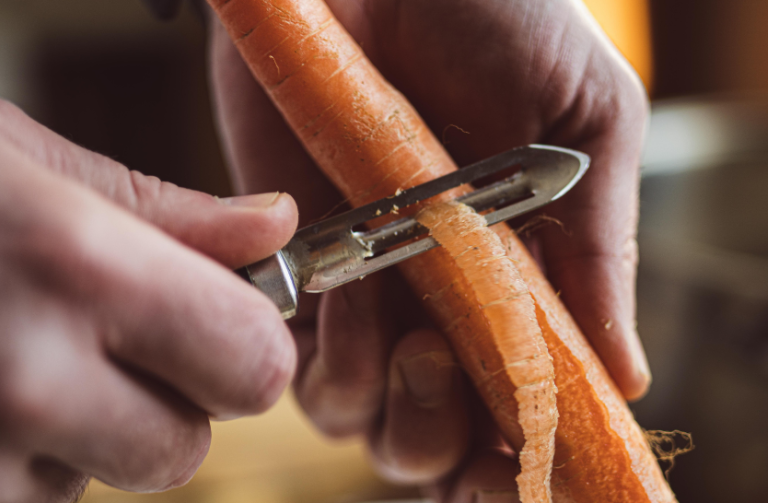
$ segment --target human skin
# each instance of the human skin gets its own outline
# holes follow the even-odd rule
[[[584,151],[593,158],[587,175],[569,194],[543,211],[563,223],[538,230],[528,242],[542,267],[628,400],[644,395],[651,377],[635,327],[635,282],[638,168],[648,104],[639,80],[578,0],[327,0],[329,6],[381,71],[415,106],[461,166],[522,144],[549,143]],[[396,274],[378,274],[315,298],[303,299],[303,311],[292,326],[299,350],[296,396],[319,428],[333,436],[367,434],[376,465],[391,480],[426,484],[443,500],[465,502],[479,490],[494,489],[514,500],[514,462],[507,458],[475,397],[466,387],[446,343],[417,309]],[[297,199],[303,224],[321,217],[341,199],[319,172],[248,71],[220,25],[211,22],[211,74],[220,127],[236,181],[241,193],[286,190]],[[464,135],[449,124],[470,132]]]
[[[209,417],[224,419],[262,412],[276,400],[295,372],[295,344],[275,305],[230,270],[272,254],[288,241],[296,228],[297,214],[292,197],[273,193],[221,200],[132,172],[112,160],[76,146],[38,124],[9,103],[0,101],[0,410],[0,503],[74,502],[91,476],[122,489],[146,493],[175,487],[188,482],[207,453],[210,440]]]

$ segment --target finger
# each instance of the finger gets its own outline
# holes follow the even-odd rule
[[[184,243],[233,268],[251,263],[270,255],[284,246],[293,235],[298,219],[294,200],[285,194],[271,193],[238,198],[219,199],[204,193],[181,188],[169,183],[131,171],[110,159],[77,146],[37,123],[11,104],[0,100],[0,141],[20,152],[32,162],[80,181],[124,208],[157,226]]]
[[[515,480],[520,470],[518,460],[496,450],[486,450],[474,454],[469,460],[457,477],[442,485],[434,492],[446,503],[519,503],[519,497]]]
[[[392,320],[392,312],[388,312],[390,290],[384,275],[375,274],[362,281],[357,281],[328,292],[322,298],[318,312],[318,328],[316,342],[304,354],[296,384],[296,395],[302,406],[313,421],[324,433],[334,436],[345,436],[367,432],[380,413],[386,387],[389,354],[396,335],[395,325]]]
[[[4,422],[14,434],[13,443],[24,446],[40,477],[53,474],[53,482],[69,480],[45,459],[55,460],[80,472],[88,473],[113,486],[132,491],[157,491],[183,484],[191,478],[207,452],[210,441],[210,429],[205,412],[148,382],[139,382],[104,359],[94,344],[94,328],[87,319],[73,319],[71,313],[58,306],[40,302],[37,321],[19,349],[18,357],[5,372]],[[77,338],[63,339],[69,334],[76,334]],[[81,337],[90,331],[91,337]]]
[[[380,430],[373,433],[371,447],[377,467],[389,479],[404,483],[430,483],[442,477],[457,466],[467,450],[469,422],[462,387],[463,383],[460,369],[444,339],[434,330],[419,330],[410,333],[399,341],[393,352],[389,369],[389,379],[384,417]]]
[[[111,317],[119,329],[105,332],[105,342],[110,353],[122,360],[140,366],[165,380],[213,415],[223,418],[262,412],[274,403],[290,380],[296,364],[296,355],[293,340],[275,305],[263,294],[219,266],[168,241],[149,244],[148,236],[135,236],[132,240],[144,240],[146,244],[139,249],[124,239],[122,245],[131,248],[131,265],[121,269],[103,263],[103,273],[109,277],[103,286],[107,305],[111,306]]]
[[[212,415],[225,416],[259,413],[275,402],[290,381],[295,365],[295,348],[290,334],[274,304],[264,295],[221,266],[177,242],[153,227],[98,197],[86,189],[31,164],[16,170],[0,170],[1,182],[14,187],[5,203],[26,219],[18,228],[18,235],[6,241],[17,250],[19,265],[43,285],[82,308],[87,308],[100,325],[99,335],[105,351],[118,360],[129,363],[165,381]]]
[[[561,297],[627,399],[639,399],[647,390],[651,379],[647,361],[635,325],[635,274],[637,263],[637,245],[636,241],[639,177],[639,162],[641,139],[627,139],[623,132],[642,128],[646,112],[642,91],[626,76],[628,92],[621,92],[606,106],[591,106],[590,120],[601,121],[605,127],[576,146],[592,156],[592,166],[582,181],[567,196],[546,211],[563,222],[565,230],[552,226],[542,232],[543,251],[547,272],[555,287],[561,290]],[[580,127],[576,120],[573,127]],[[569,131],[566,136],[574,137]]]
[[[250,72],[221,24],[215,19],[211,24],[210,45],[211,79],[219,127],[235,183],[241,193],[280,191],[290,192],[300,203],[302,225],[320,217],[337,205],[341,198],[327,179],[322,175]]]

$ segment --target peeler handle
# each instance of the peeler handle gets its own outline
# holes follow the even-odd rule
[[[298,307],[298,291],[295,280],[282,252],[278,250],[276,254],[260,261],[234,271],[264,293],[276,304],[280,311],[283,319],[289,319],[296,315]]]

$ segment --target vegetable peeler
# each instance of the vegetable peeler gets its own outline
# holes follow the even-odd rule
[[[510,176],[458,197],[455,201],[468,205],[478,212],[495,209],[484,216],[489,226],[537,209],[561,197],[577,183],[589,166],[590,158],[585,153],[558,147],[535,144],[510,150],[466,167],[426,183],[398,192],[393,195],[300,229],[286,246],[270,257],[235,271],[268,296],[279,308],[284,319],[292,318],[298,311],[298,292],[320,293],[365,276],[439,246],[432,237],[426,236],[428,230],[411,217],[402,218],[369,230],[365,229],[365,224],[384,215],[396,214],[399,210],[454,188],[517,168]],[[393,248],[409,241],[405,246]]]

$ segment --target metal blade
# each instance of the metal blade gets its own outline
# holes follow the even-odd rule
[[[390,198],[377,201],[299,231],[283,251],[301,291],[321,292],[359,278],[424,252],[439,245],[430,236],[397,249],[375,256],[373,255],[424,234],[428,231],[411,218],[405,218],[367,232],[353,232],[352,228],[387,213],[414,204],[461,185],[472,182],[515,166],[521,166],[521,170],[509,178],[474,191],[456,199],[480,212],[494,207],[502,207],[486,216],[489,225],[532,211],[562,196],[581,178],[589,164],[589,157],[577,151],[542,145],[533,145],[509,151],[408,190]],[[509,206],[502,206],[512,201],[517,201]]]

